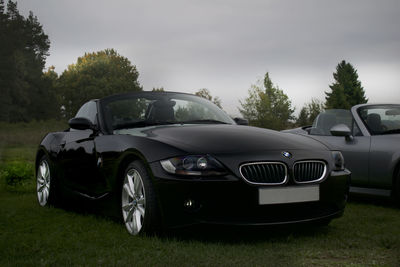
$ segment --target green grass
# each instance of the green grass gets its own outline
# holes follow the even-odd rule
[[[68,266],[72,265],[107,266],[113,265],[132,266],[296,266],[400,266],[400,209],[394,207],[389,203],[380,201],[362,200],[353,201],[348,204],[343,217],[332,221],[329,226],[317,228],[300,226],[267,228],[215,227],[194,227],[170,231],[157,237],[134,237],[129,235],[120,223],[99,215],[66,210],[58,208],[41,208],[37,203],[33,182],[29,188],[10,190],[5,187],[0,187],[0,266]],[[40,126],[31,125],[29,130],[22,134],[20,128],[12,125],[22,139],[27,133],[37,136],[20,140],[12,136],[12,144],[4,144],[0,147],[1,161],[4,165],[11,160],[32,162],[37,144],[33,144],[41,133]],[[0,127],[0,136],[4,136],[4,129]]]

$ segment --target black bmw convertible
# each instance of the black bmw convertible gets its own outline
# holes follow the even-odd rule
[[[133,235],[157,231],[162,228],[200,223],[247,225],[267,225],[306,222],[328,223],[333,218],[340,217],[343,213],[349,189],[350,172],[345,168],[342,154],[313,139],[294,134],[286,134],[270,130],[246,126],[243,119],[234,120],[208,100],[190,94],[167,92],[138,92],[111,96],[86,102],[69,122],[70,128],[64,131],[46,134],[39,147],[36,159],[38,203],[42,206],[68,202],[81,203],[88,202],[101,204],[121,217],[129,233]]]

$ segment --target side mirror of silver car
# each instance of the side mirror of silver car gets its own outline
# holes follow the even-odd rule
[[[349,141],[353,140],[353,135],[352,137],[351,131],[347,125],[343,124],[337,124],[330,129],[330,133],[334,136],[343,136],[345,137],[347,141]]]

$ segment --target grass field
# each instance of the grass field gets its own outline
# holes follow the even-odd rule
[[[155,266],[323,266],[400,266],[400,209],[393,207],[390,202],[364,199],[352,200],[347,206],[344,216],[333,221],[329,226],[317,228],[304,226],[264,228],[234,227],[194,227],[170,231],[157,237],[134,237],[127,234],[123,225],[106,217],[56,208],[42,208],[37,204],[32,174],[32,183],[23,188],[0,187],[0,266],[48,266],[85,265],[108,266],[112,265]],[[22,161],[33,162],[36,147],[45,131],[65,128],[65,124],[54,122],[9,125],[0,124],[0,167],[12,161]]]

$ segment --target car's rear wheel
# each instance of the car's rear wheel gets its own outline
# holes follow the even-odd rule
[[[52,203],[53,195],[52,184],[50,164],[48,158],[44,155],[40,160],[36,171],[37,185],[37,198],[40,205],[41,206],[48,206]]]
[[[395,178],[393,188],[393,193],[395,202],[399,208],[400,206],[400,171],[399,169]]]
[[[156,199],[151,179],[144,165],[139,161],[133,161],[126,169],[122,185],[121,203],[122,215],[125,226],[129,233],[133,235],[137,235],[145,232],[150,233],[154,232],[157,228],[157,208]]]

